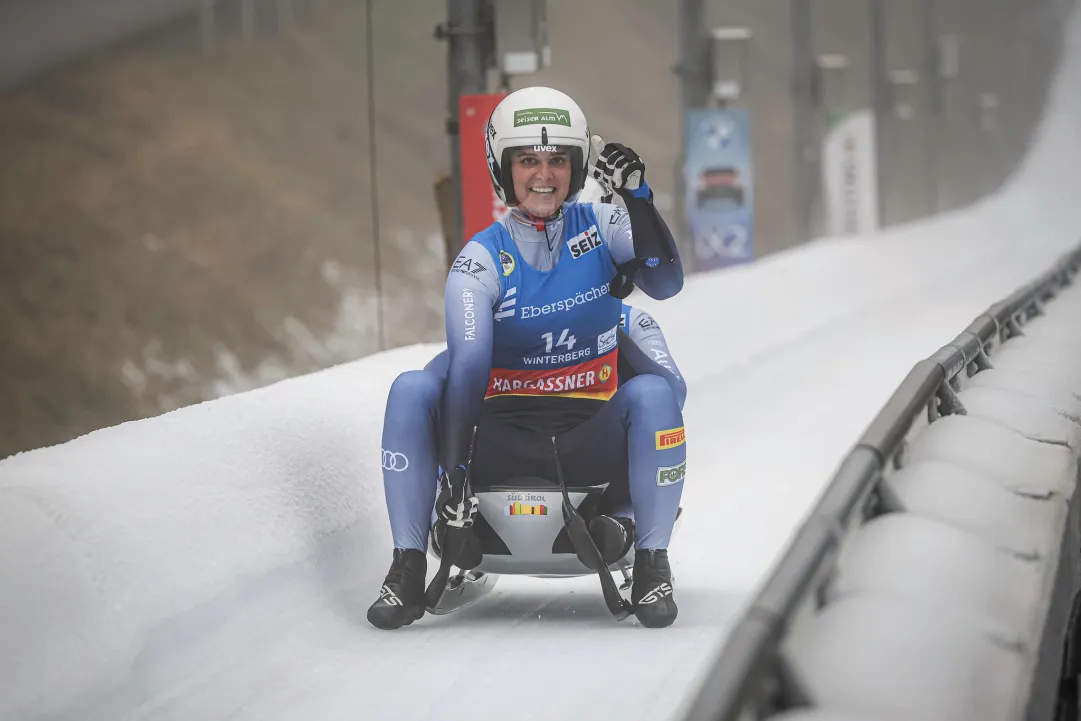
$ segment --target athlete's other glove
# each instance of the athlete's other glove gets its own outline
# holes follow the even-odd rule
[[[651,197],[651,191],[645,180],[645,164],[635,151],[619,143],[605,143],[599,135],[592,135],[590,141],[589,173],[604,186],[621,194],[628,193],[636,198],[645,199]]]
[[[446,522],[448,526],[459,528],[471,528],[478,506],[478,499],[472,495],[468,495],[466,480],[466,470],[464,466],[457,466],[449,474],[444,470],[440,479],[440,489],[437,500],[436,509],[438,516]]]
[[[467,481],[467,474],[465,466],[457,466],[448,473],[443,471],[440,478],[440,488],[436,503],[436,512],[439,519],[436,525],[436,542],[441,549],[441,555],[451,563],[464,570],[475,568],[482,560],[481,546],[472,529],[479,502],[469,491]]]

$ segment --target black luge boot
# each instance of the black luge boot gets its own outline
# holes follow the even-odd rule
[[[629,518],[600,515],[590,521],[588,529],[606,565],[610,565],[621,559],[629,552],[634,540],[634,522]]]
[[[673,596],[672,575],[666,550],[646,550],[638,549],[635,555],[631,601],[634,606],[635,615],[643,626],[650,628],[660,628],[670,626],[676,618],[678,609]]]
[[[425,611],[424,599],[426,566],[426,556],[424,552],[416,550],[394,548],[392,564],[381,588],[379,598],[368,608],[367,619],[372,625],[383,630],[394,630],[421,618]]]

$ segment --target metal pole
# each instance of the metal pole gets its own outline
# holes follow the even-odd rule
[[[216,41],[216,24],[215,20],[216,4],[216,0],[201,0],[199,8],[200,43],[202,52],[205,56],[213,52]]]
[[[254,38],[255,30],[255,11],[254,4],[255,0],[241,0],[241,35],[244,41],[250,41]]]
[[[291,0],[277,0],[277,21],[279,33],[284,33],[293,23],[294,18]]]
[[[925,141],[924,147],[925,153],[924,159],[926,175],[927,201],[927,210],[929,214],[937,213],[940,207],[939,173],[937,156],[939,147],[938,139],[942,129],[943,106],[942,91],[942,81],[939,70],[937,19],[937,0],[923,0],[922,15],[924,31],[923,35],[924,51],[924,74],[927,109],[924,115]]]
[[[681,0],[679,24],[681,54],[677,70],[680,78],[681,96],[680,136],[681,142],[675,175],[674,186],[677,190],[679,236],[683,242],[681,256],[685,265],[695,265],[693,253],[686,251],[691,242],[690,231],[685,212],[687,191],[684,180],[684,167],[687,159],[685,154],[688,140],[686,122],[687,110],[706,107],[710,89],[710,77],[708,69],[708,37],[704,30],[703,0]]]
[[[886,194],[884,184],[886,175],[884,166],[886,138],[885,127],[890,111],[890,100],[887,87],[885,64],[886,41],[884,0],[871,0],[871,72],[872,94],[875,121],[876,151],[876,180],[880,227],[885,226],[887,206],[885,200]]]
[[[367,0],[366,6],[367,80],[368,85],[369,161],[369,180],[371,187],[371,211],[373,235],[373,271],[376,293],[376,317],[378,350],[383,350],[386,346],[381,259],[381,231],[379,213],[377,158],[377,137],[375,95],[375,82],[374,59],[375,59],[372,0]]]
[[[815,151],[811,144],[814,134],[812,126],[812,81],[816,71],[811,33],[812,22],[810,0],[792,0],[790,6],[792,41],[792,91],[794,118],[793,195],[796,212],[795,232],[798,242],[810,241],[814,178],[811,172],[815,165],[812,161]]]
[[[448,92],[446,129],[450,140],[450,163],[453,191],[453,227],[455,247],[459,248],[465,243],[463,222],[460,153],[460,132],[458,120],[459,99],[461,95],[483,93],[487,91],[484,50],[479,40],[481,4],[486,0],[447,0],[447,25],[441,30],[448,42],[447,68]]]

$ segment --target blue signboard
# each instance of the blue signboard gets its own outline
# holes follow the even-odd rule
[[[696,109],[688,111],[686,117],[687,134],[686,161],[684,166],[685,208],[688,228],[691,234],[695,270],[708,270],[753,260],[753,175],[748,111],[743,108],[732,109]]]

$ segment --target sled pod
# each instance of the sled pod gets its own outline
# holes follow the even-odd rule
[[[502,575],[529,575],[543,577],[568,577],[589,575],[596,573],[580,561],[570,540],[561,510],[563,499],[559,486],[539,477],[516,477],[489,488],[475,491],[479,506],[473,529],[482,546],[483,560],[474,570],[482,573]],[[571,503],[587,520],[595,515],[598,502],[608,484],[594,486],[569,488],[568,495]],[[633,567],[633,548],[626,556],[609,567],[613,570]],[[432,535],[432,555],[440,556]]]

